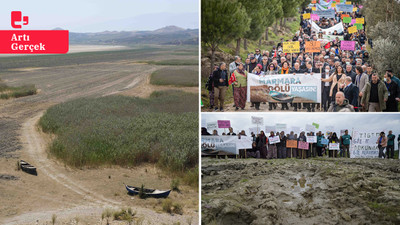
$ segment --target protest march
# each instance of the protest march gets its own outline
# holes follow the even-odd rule
[[[299,29],[291,39],[282,39],[273,46],[272,50],[257,48],[252,52],[248,52],[246,58],[236,55],[234,61],[220,62],[214,67],[205,85],[209,95],[209,111],[223,111],[227,109],[225,99],[233,96],[233,110],[254,110],[269,111],[273,110],[314,112],[318,111],[331,112],[398,112],[398,103],[400,99],[400,80],[390,67],[386,68],[385,74],[378,73],[375,67],[369,59],[369,49],[374,48],[374,43],[365,31],[368,22],[361,13],[363,5],[341,0],[322,0],[314,1],[305,8],[301,8]],[[232,89],[231,96],[227,96],[228,89]]]

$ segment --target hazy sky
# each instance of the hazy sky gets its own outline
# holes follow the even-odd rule
[[[11,11],[22,11],[23,16],[29,16],[29,25],[21,29],[52,29],[58,27],[75,32],[95,32],[107,30],[152,30],[171,25],[175,25],[184,28],[198,28],[199,10],[199,0],[150,0],[146,1],[140,0],[70,0],[66,1],[34,0],[20,0],[18,1],[2,1],[0,9],[0,30],[11,29],[10,20]]]
[[[277,123],[287,124],[288,130],[292,126],[300,127],[304,129],[306,124],[311,124],[314,122],[321,125],[317,131],[322,130],[324,133],[326,130],[326,126],[334,126],[336,131],[338,132],[342,129],[347,129],[351,132],[352,128],[368,131],[379,131],[386,130],[386,134],[391,129],[396,136],[400,133],[400,114],[384,113],[377,114],[373,113],[334,114],[320,113],[263,113],[261,114],[255,113],[202,113],[202,123],[207,122],[214,122],[217,120],[231,120],[231,125],[236,133],[240,130],[245,130],[246,134],[249,134],[249,128],[258,126],[251,123],[251,116],[264,117],[264,123],[263,130],[264,130],[265,125],[273,126]],[[218,129],[218,133],[221,134],[225,129]]]

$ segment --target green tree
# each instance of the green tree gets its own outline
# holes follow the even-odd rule
[[[215,56],[215,51],[220,44],[225,44],[242,36],[249,28],[250,20],[245,10],[237,0],[226,0],[222,1],[216,0],[201,0],[201,37],[202,41],[211,51],[211,73],[214,66]]]
[[[266,31],[265,35],[266,40],[268,40],[268,28],[272,26],[275,21],[283,15],[282,4],[282,0],[264,0],[266,5],[269,9],[269,14],[265,14],[265,26]]]
[[[282,6],[283,16],[281,19],[281,26],[286,24],[286,18],[292,17],[296,15],[296,12],[298,12],[299,2],[300,4],[302,2],[298,0],[285,0],[281,2],[283,3]]]
[[[396,0],[368,0],[367,2],[366,0],[362,11],[362,13],[365,17],[366,23],[368,23],[368,27],[366,25],[367,33],[369,32],[369,28],[374,26],[379,22],[399,21],[400,19],[400,1]]]

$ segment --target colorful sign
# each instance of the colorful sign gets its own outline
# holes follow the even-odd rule
[[[305,52],[317,52],[317,53],[321,52],[321,45],[319,41],[306,41],[305,44]]]
[[[248,94],[247,102],[261,102],[290,103],[288,102],[297,103],[321,103],[321,73],[307,74],[300,74],[292,75],[294,74],[264,75],[261,76],[249,73],[248,76],[248,83],[247,87]]]
[[[297,140],[287,140],[286,143],[286,147],[289,148],[297,148]]]
[[[253,116],[251,117],[252,123],[252,124],[263,125],[263,117],[257,117]]]
[[[328,145],[329,144],[329,140],[325,138],[322,138],[321,140],[321,144],[324,145]]]
[[[340,150],[340,144],[338,143],[329,143],[329,150]]]
[[[283,42],[283,52],[286,53],[299,53],[300,51],[300,42],[298,41],[295,41],[291,42]]]
[[[351,5],[347,4],[338,4],[336,5],[336,9],[337,11],[348,12],[353,12],[353,5],[349,4]]]
[[[351,17],[344,17],[343,19],[343,23],[351,23],[352,19]]]
[[[217,121],[218,125],[218,128],[228,128],[232,127],[230,125],[230,120],[219,120]]]
[[[300,141],[298,143],[298,149],[308,150],[309,149],[309,145],[308,142]]]
[[[364,18],[356,18],[356,23],[360,24],[364,24],[365,20],[364,22]]]
[[[280,143],[280,139],[279,136],[273,136],[275,137],[270,137],[268,138],[269,144],[273,144]]]
[[[311,20],[316,21],[317,21],[321,18],[316,14],[311,14]]]
[[[362,30],[363,28],[363,24],[362,24],[357,23],[353,25],[357,27],[357,30]]]
[[[341,50],[345,50],[354,51],[355,47],[355,41],[341,41],[341,47],[340,45]]]
[[[348,33],[353,34],[351,33],[356,33],[357,31],[357,27],[355,26],[350,27],[348,29]]]
[[[308,144],[309,143],[317,143],[317,136],[306,136]]]
[[[303,15],[303,19],[310,19],[310,15],[312,15],[310,13],[306,13],[304,14]]]
[[[319,124],[318,124],[314,122],[312,124],[317,130],[319,128]]]
[[[317,10],[312,13],[315,14],[319,16],[319,18],[335,18],[335,11],[332,9],[328,9],[330,10]]]

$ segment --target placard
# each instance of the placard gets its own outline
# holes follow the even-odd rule
[[[252,131],[256,136],[260,130],[260,128],[255,127],[251,127],[250,129],[249,127],[249,132],[251,135]]]
[[[351,23],[352,22],[352,18],[350,17],[344,17],[343,19],[343,23]]]
[[[307,13],[303,14],[303,19],[310,19],[311,14],[310,13]]]
[[[319,53],[321,50],[321,45],[319,41],[306,41],[305,44],[305,52],[315,52]]]
[[[351,12],[349,13],[353,12],[353,5],[349,4],[351,5],[345,4],[337,4],[336,6],[336,10],[338,11],[347,12]]]
[[[280,143],[280,139],[279,136],[273,136],[275,137],[270,137],[268,138],[269,144],[273,144]]]
[[[350,34],[358,32],[357,31],[357,27],[355,26],[350,27],[348,29],[348,33]]]
[[[363,28],[363,24],[362,24],[357,23],[353,25],[357,27],[357,30],[362,30]]]
[[[219,120],[217,121],[218,123],[218,128],[228,128],[232,127],[230,125],[230,120]]]
[[[317,10],[312,13],[315,14],[319,16],[319,18],[335,18],[335,11],[332,9],[328,9],[330,10]]]
[[[308,144],[309,143],[317,143],[317,136],[306,136]]]
[[[318,21],[320,18],[317,14],[311,14],[311,20]]]
[[[366,131],[360,130],[362,131],[354,131],[352,134],[352,139],[350,147],[350,158],[376,158],[380,155],[379,154],[378,144],[376,144],[377,141],[380,136],[381,131],[385,132],[385,130],[373,131]]]
[[[340,150],[340,144],[338,143],[329,143],[329,150]]]
[[[356,23],[356,19],[351,19],[351,21],[350,25],[354,25]]]
[[[283,42],[283,52],[286,53],[299,53],[300,51],[300,45],[299,41],[295,41],[291,42]]]
[[[356,18],[356,23],[360,24],[364,24],[364,18]]]
[[[206,127],[207,125],[207,130],[213,130],[218,128],[217,122],[211,122],[207,123]]]
[[[319,128],[319,124],[318,124],[314,122],[312,124],[317,130]]]
[[[253,116],[251,117],[252,123],[252,124],[263,125],[263,117],[257,117]]]
[[[286,147],[289,148],[297,148],[297,140],[287,140],[286,143]]]
[[[328,145],[329,144],[329,140],[325,138],[322,138],[321,140],[321,144],[324,145]]]
[[[341,50],[347,50],[354,51],[355,47],[355,41],[341,41]]]
[[[300,141],[298,143],[298,149],[308,150],[309,149],[309,145],[308,142]]]

